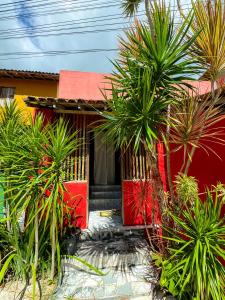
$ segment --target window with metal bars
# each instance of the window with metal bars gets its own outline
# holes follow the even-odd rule
[[[0,87],[0,106],[2,106],[6,104],[4,103],[9,103],[14,100],[15,90],[15,88],[13,87]]]

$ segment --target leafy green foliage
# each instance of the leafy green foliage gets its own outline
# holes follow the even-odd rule
[[[219,0],[214,1],[210,0],[204,1],[199,0],[195,1],[192,1],[193,15],[193,21],[190,28],[189,34],[189,38],[199,32],[198,37],[197,37],[191,47],[190,55],[195,59],[197,59],[200,64],[203,68],[205,72],[203,77],[208,80],[215,81],[220,79],[224,76],[225,68],[225,63],[224,65],[225,57],[225,9],[223,1]],[[185,14],[183,13],[184,18],[186,18]]]
[[[205,201],[201,201],[197,196],[192,206],[188,205],[184,205],[182,211],[178,212],[169,212],[175,227],[166,229],[170,235],[164,238],[171,241],[168,258],[163,261],[162,274],[160,283],[171,291],[170,292],[179,299],[214,300],[225,298],[225,270],[221,260],[225,258],[225,241],[224,237],[225,227],[225,217],[221,215],[222,207],[225,202],[224,193],[221,193],[221,187],[218,191],[217,187],[213,192],[207,191],[207,195]]]
[[[133,16],[137,11],[140,5],[143,1],[141,0],[123,0],[122,3],[122,8],[124,12],[125,15],[128,16]]]
[[[124,75],[123,85],[124,91],[120,93],[120,89],[114,89],[113,92],[114,95],[113,100],[108,102],[109,111],[103,113],[105,120],[105,122],[97,128],[104,131],[106,138],[112,142],[118,147],[125,147],[132,143],[134,144],[134,149],[137,151],[141,143],[146,143],[150,150],[155,141],[159,138],[160,126],[166,123],[166,116],[164,112],[170,100],[165,98],[163,94],[157,94],[156,90],[149,84],[149,79],[151,78],[151,74],[147,69],[143,73],[135,66],[129,62],[127,66],[131,72],[135,72],[137,75],[134,88],[130,83],[131,80],[128,74]]]
[[[139,22],[136,22],[134,28],[126,32],[126,37],[120,39],[120,58],[119,63],[124,63],[124,71],[126,71],[127,60],[129,59],[142,69],[150,69],[152,86],[168,90],[170,87],[170,92],[175,91],[177,86],[179,88],[183,85],[189,86],[186,80],[194,78],[192,77],[200,71],[196,67],[197,60],[189,57],[191,44],[193,44],[199,33],[195,33],[187,42],[186,37],[192,23],[192,12],[190,12],[188,16],[178,29],[174,22],[174,17],[169,7],[167,7],[164,1],[157,3],[155,0],[151,6],[150,16],[151,20],[150,27]],[[124,75],[119,71],[121,81]],[[120,77],[115,73],[115,78]]]
[[[143,24],[137,22],[135,29],[129,30],[126,34],[126,39],[120,39],[120,59],[114,62],[115,71],[110,79],[112,82],[112,91],[113,101],[108,100],[108,111],[101,113],[105,118],[105,122],[98,128],[106,133],[106,137],[118,147],[122,147],[134,142],[134,149],[137,150],[141,143],[146,144],[148,148],[152,150],[152,146],[160,136],[160,130],[166,123],[166,112],[168,106],[176,101],[174,95],[176,95],[181,86],[189,86],[186,80],[196,73],[196,66],[194,67],[194,61],[188,58],[188,51],[195,38],[185,41],[185,37],[191,22],[191,18],[185,21],[179,29],[175,28],[173,17],[169,8],[167,8],[164,2],[157,4],[155,1],[151,10],[151,28]]]
[[[188,176],[184,174],[180,174],[176,176],[176,190],[178,199],[182,201],[182,203],[193,203],[193,202],[197,197],[198,199],[198,185],[196,180],[194,177]]]
[[[65,189],[63,183],[63,176],[64,174],[63,163],[68,156],[77,148],[77,142],[76,133],[69,133],[67,126],[61,119],[55,124],[44,127],[42,116],[37,116],[32,125],[24,124],[23,119],[19,116],[23,114],[21,113],[14,102],[9,105],[5,105],[1,112],[0,144],[1,164],[1,171],[3,175],[2,183],[4,186],[6,204],[5,205],[8,209],[7,219],[3,220],[0,229],[0,238],[4,247],[1,248],[2,266],[0,275],[2,280],[10,274],[16,278],[25,280],[27,283],[32,276],[34,281],[38,280],[43,273],[49,270],[51,264],[51,278],[53,279],[56,271],[60,269],[60,246],[59,236],[61,235],[63,227],[63,215],[66,211],[66,207],[63,201],[63,196]],[[24,212],[26,213],[25,224],[24,230],[19,223],[19,219]],[[5,225],[7,221],[7,229]]]

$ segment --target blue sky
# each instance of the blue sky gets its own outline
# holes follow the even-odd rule
[[[120,0],[85,0],[46,0],[0,0],[0,54],[6,53],[23,52],[32,52],[43,53],[43,51],[58,51],[88,49],[116,49],[118,46],[118,36],[123,33],[117,28],[129,25],[124,23],[130,20],[121,16],[122,11],[120,5]],[[117,51],[111,52],[87,53],[56,56],[28,57],[16,59],[10,59],[13,57],[18,57],[18,55],[10,56],[0,56],[0,68],[19,69],[53,72],[58,72],[63,69],[100,72],[109,72],[113,69],[110,60],[116,59]],[[65,26],[60,23],[61,27],[57,27],[60,31],[52,31],[51,27],[46,30],[39,27],[58,22],[64,22]],[[77,32],[82,31],[102,30],[108,28],[116,28],[113,31],[93,33],[77,34]],[[39,34],[45,35],[66,32],[75,32],[67,35],[43,36],[35,36]],[[22,30],[23,37],[18,38],[18,33],[12,32],[15,30]],[[96,21],[95,17],[105,17],[104,21]],[[3,29],[8,31],[2,34]],[[112,26],[106,24],[116,23]],[[72,28],[67,31],[67,27]]]

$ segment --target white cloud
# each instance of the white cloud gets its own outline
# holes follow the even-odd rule
[[[0,40],[0,53],[9,52],[37,51],[60,50],[72,50],[100,48],[110,49],[118,46],[117,38],[121,31],[112,31],[114,32],[96,33],[79,35],[77,34],[31,38],[26,38],[6,40]],[[112,63],[108,60],[116,57],[116,52],[98,52],[100,53],[79,54],[63,56],[48,56],[28,58],[26,59],[22,58],[15,60],[0,60],[0,68],[26,69],[31,70],[37,70],[53,72],[57,72],[62,69],[70,69],[87,71],[106,72],[110,72],[112,68]],[[30,18],[26,16],[22,16],[16,20],[0,21],[0,31],[11,28],[18,28],[22,26],[27,26],[27,32],[32,32],[34,36],[38,25],[51,24],[57,22],[74,21],[81,22],[80,19],[84,19],[95,17],[121,13],[120,7],[111,7],[109,1],[109,7],[102,9],[98,9],[74,10],[74,1],[68,0],[63,0],[59,5],[65,7],[59,14],[34,17]],[[84,23],[76,26],[93,25],[93,28],[87,28],[85,30],[104,29],[108,26],[94,27],[95,23]],[[118,20],[109,20],[101,23],[103,24],[126,21],[122,19]],[[43,5],[42,11],[49,11],[52,7]],[[15,14],[19,14],[18,5],[16,5]],[[81,0],[77,0],[79,5],[86,4]],[[107,3],[107,0],[99,0],[99,3]],[[25,15],[27,8],[22,7]],[[98,2],[92,4],[88,1],[91,7]],[[77,27],[73,24],[74,30],[75,32]],[[12,4],[18,0],[11,0]],[[9,0],[4,0],[5,3],[9,3]],[[32,12],[32,8],[29,8],[29,12]],[[72,10],[68,13],[64,10]],[[115,28],[121,26],[115,24]],[[38,10],[34,7],[33,12]],[[170,3],[174,6],[174,1]],[[35,1],[31,2],[35,5]],[[51,10],[54,10],[54,5]],[[51,33],[50,28],[48,33]],[[29,7],[31,5],[29,0]]]

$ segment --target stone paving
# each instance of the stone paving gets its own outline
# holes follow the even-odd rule
[[[164,299],[159,295],[154,295],[154,288],[157,282],[156,275],[151,265],[148,245],[143,235],[143,231],[126,231],[120,228],[120,217],[113,218],[101,219],[95,211],[95,222],[90,222],[89,231],[84,232],[74,254],[78,257],[99,269],[105,275],[101,276],[83,264],[79,262],[74,258],[65,258],[62,262],[63,269],[59,284],[53,297],[54,300],[72,299],[81,300],[88,300],[92,299],[103,300],[157,300]]]

